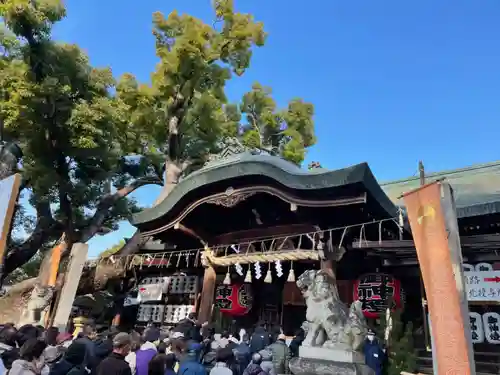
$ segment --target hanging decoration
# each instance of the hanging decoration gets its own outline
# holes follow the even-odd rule
[[[232,285],[221,285],[217,287],[215,298],[215,306],[220,309],[221,313],[233,316],[241,316],[247,314],[250,310],[252,306],[253,300],[251,285],[247,284],[234,284]]]
[[[258,280],[262,277],[261,268],[260,262],[256,262],[255,264],[254,262],[255,274],[255,279]]]
[[[287,280],[288,283],[295,283],[296,281],[295,275],[293,267],[293,262],[291,262],[290,269]]]
[[[400,281],[396,279],[391,275],[380,273],[369,273],[361,276],[354,284],[353,293],[353,299],[362,301],[362,309],[365,316],[369,318],[378,318],[381,314],[385,314],[386,310],[389,308],[393,311],[404,307],[404,293]]]
[[[268,284],[272,283],[272,282],[271,266],[269,263],[268,268],[265,279],[264,278],[264,282]]]
[[[230,270],[228,266],[228,269],[224,279],[223,282],[224,285],[230,285],[231,283]]]
[[[244,280],[245,283],[251,283],[252,281],[251,266],[249,266]]]
[[[244,272],[243,274],[243,269],[240,263],[236,263],[235,265],[235,269],[238,275],[243,276]]]
[[[276,260],[275,262],[276,274],[278,278],[282,277],[283,275],[282,265],[280,260]]]
[[[344,236],[348,229],[359,227],[361,238],[354,246],[361,247],[365,245],[364,233],[369,226],[378,225],[380,241],[383,231],[389,231],[397,235],[402,229],[397,217],[393,217],[376,221],[326,229],[292,235],[274,237],[221,246],[215,251],[207,246],[203,248],[190,250],[171,250],[161,253],[133,255],[114,255],[110,257],[101,258],[96,262],[88,261],[89,264],[124,261],[128,268],[139,267],[180,267],[181,256],[185,256],[186,264],[190,263],[189,257],[193,256],[195,266],[201,258],[201,263],[205,266],[209,264],[220,267],[226,267],[238,264],[252,264],[256,266],[255,279],[262,277],[261,272],[257,272],[257,263],[268,263],[278,261],[319,260],[320,253],[328,250],[331,245],[321,238],[335,238],[334,232],[343,231],[340,242],[337,247],[341,247]],[[276,244],[269,249],[265,248],[268,243]],[[267,249],[260,252],[248,249]],[[229,249],[234,253],[227,257]],[[386,223],[388,227],[382,230],[382,226]],[[221,251],[225,252],[225,256],[220,256]],[[292,244],[291,249],[287,244]]]

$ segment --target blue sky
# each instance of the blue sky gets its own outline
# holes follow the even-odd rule
[[[301,97],[315,105],[315,120],[318,143],[308,152],[307,161],[319,160],[325,167],[335,169],[367,160],[379,181],[415,175],[418,160],[423,159],[427,171],[450,169],[499,159],[495,138],[499,136],[500,98],[500,2],[496,0],[471,1],[467,0],[376,1],[370,0],[341,1],[337,0],[236,0],[237,9],[253,13],[256,19],[264,22],[269,35],[266,46],[255,51],[250,70],[243,77],[233,80],[227,90],[230,99],[237,100],[256,81],[272,87],[276,100],[284,107],[290,98]],[[154,11],[189,13],[211,23],[212,15],[209,0],[149,0],[142,2],[127,0],[66,0],[69,16],[55,28],[55,38],[79,44],[89,55],[94,65],[110,66],[116,76],[129,71],[143,81],[148,81],[157,61],[154,52],[154,42],[151,32],[151,16]],[[119,231],[91,241],[91,255],[95,255],[133,232],[133,228],[125,222]],[[143,188],[134,195],[144,205],[149,205],[155,200],[157,188]]]

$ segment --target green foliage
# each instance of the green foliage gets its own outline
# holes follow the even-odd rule
[[[272,90],[268,87],[264,87],[255,82],[251,91],[245,94],[240,105],[240,111],[246,116],[246,125],[242,126],[243,133],[242,137],[243,143],[248,147],[266,150],[273,154],[277,154],[290,161],[299,164],[304,160],[306,148],[315,144],[313,115],[314,109],[312,104],[304,102],[300,99],[295,99],[290,102],[287,109],[278,110],[275,101],[271,96]]]
[[[13,285],[24,280],[31,279],[29,278],[37,277],[43,258],[43,254],[37,252],[29,261],[20,267],[16,269],[11,273],[7,277],[4,282],[5,285]]]
[[[62,223],[67,236],[73,240],[79,240],[83,230],[89,227],[103,198],[128,183],[134,178],[154,175],[159,169],[147,152],[137,154],[147,133],[139,126],[131,126],[129,117],[130,105],[111,94],[115,81],[109,68],[95,68],[90,65],[87,57],[76,45],[59,43],[51,39],[52,24],[65,16],[65,9],[60,0],[7,0],[0,3],[0,14],[6,22],[0,36],[2,51],[0,58],[0,119],[5,125],[4,137],[8,140],[15,140],[23,149],[22,171],[24,179],[28,182],[28,195],[33,206],[45,202],[51,205],[54,219]],[[125,219],[137,209],[135,201],[124,199],[113,206],[112,212],[98,224],[115,229],[118,221]]]
[[[312,104],[294,98],[284,109],[278,109],[269,89],[256,83],[239,103],[229,103],[225,93],[225,85],[234,75],[240,76],[249,68],[254,48],[263,46],[266,39],[263,24],[254,20],[252,15],[237,12],[232,0],[217,0],[213,2],[214,22],[209,24],[197,18],[174,11],[167,16],[157,12],[153,16],[153,32],[156,39],[156,53],[159,60],[149,85],[139,83],[132,74],[123,75],[116,83],[110,69],[91,66],[88,58],[76,45],[55,42],[51,35],[53,24],[66,16],[62,0],[5,0],[0,2],[0,16],[4,23],[0,29],[0,123],[4,124],[4,140],[17,142],[25,153],[21,162],[27,197],[38,212],[34,233],[38,233],[37,241],[23,248],[29,256],[24,256],[24,262],[47,242],[58,238],[64,232],[69,242],[86,241],[94,235],[116,229],[119,222],[138,210],[136,202],[126,196],[141,184],[136,180],[145,178],[158,184],[162,176],[161,166],[165,161],[167,186],[175,184],[180,176],[202,166],[210,154],[220,152],[228,138],[240,137],[244,145],[283,157],[297,164],[304,160],[306,149],[315,143]],[[16,248],[12,242],[9,254],[14,254]]]
[[[105,258],[110,256],[114,254],[118,251],[125,245],[125,241],[124,240],[120,241],[120,242],[105,250],[99,254],[99,258]]]
[[[219,0],[214,2],[215,23],[211,25],[189,15],[179,15],[175,10],[166,17],[160,13],[154,13],[154,34],[156,38],[156,53],[160,60],[154,73],[151,86],[138,85],[129,74],[122,77],[117,90],[119,98],[131,106],[135,123],[143,124],[155,140],[154,148],[168,152],[170,162],[203,165],[209,154],[218,152],[224,145],[224,139],[239,136],[245,146],[279,155],[299,165],[305,157],[305,149],[315,143],[312,105],[299,99],[292,100],[286,109],[278,110],[269,88],[254,83],[251,91],[245,94],[239,104],[228,103],[224,87],[233,74],[242,75],[250,65],[253,48],[262,46],[266,38],[262,23],[254,21],[251,15],[236,12],[232,0]]]
[[[397,310],[391,314],[392,324],[392,329],[389,335],[389,340],[385,344],[388,348],[388,358],[387,365],[384,369],[384,373],[388,375],[399,375],[402,371],[406,371],[412,373],[417,370],[417,353],[414,348],[413,333],[413,326],[411,322],[408,322],[405,326],[402,320],[402,311]],[[381,319],[381,323],[377,330],[377,336],[381,338],[385,338],[385,327],[386,329],[385,315]]]

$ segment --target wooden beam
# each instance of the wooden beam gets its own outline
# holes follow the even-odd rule
[[[203,237],[199,234],[200,230],[199,229],[196,231],[192,229],[187,227],[180,222],[178,222],[174,225],[174,229],[179,230],[188,235],[192,237],[197,239],[203,246],[207,245],[207,239],[208,239],[207,235],[203,236]]]
[[[416,249],[413,240],[397,240],[375,241],[367,241],[365,240],[361,241],[357,240],[352,243],[352,248],[373,249]],[[461,235],[460,240],[462,247],[469,248],[473,248],[479,246],[483,248],[488,245],[496,248],[500,247],[500,234],[488,234],[486,235],[462,236]]]
[[[21,174],[15,174],[0,181],[0,194],[2,202],[2,213],[0,229],[1,230],[0,241],[0,279],[3,277],[4,261],[6,253],[7,241],[10,233],[12,221],[21,183]]]

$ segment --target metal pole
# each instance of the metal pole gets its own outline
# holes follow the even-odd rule
[[[421,297],[422,313],[423,319],[424,337],[426,349],[427,351],[431,351],[432,346],[429,338],[429,334],[427,306],[427,302],[426,298],[425,291],[421,274],[420,275],[420,289]],[[425,171],[424,166],[422,161],[419,161],[418,165],[419,173],[420,184],[421,186],[425,185]]]

